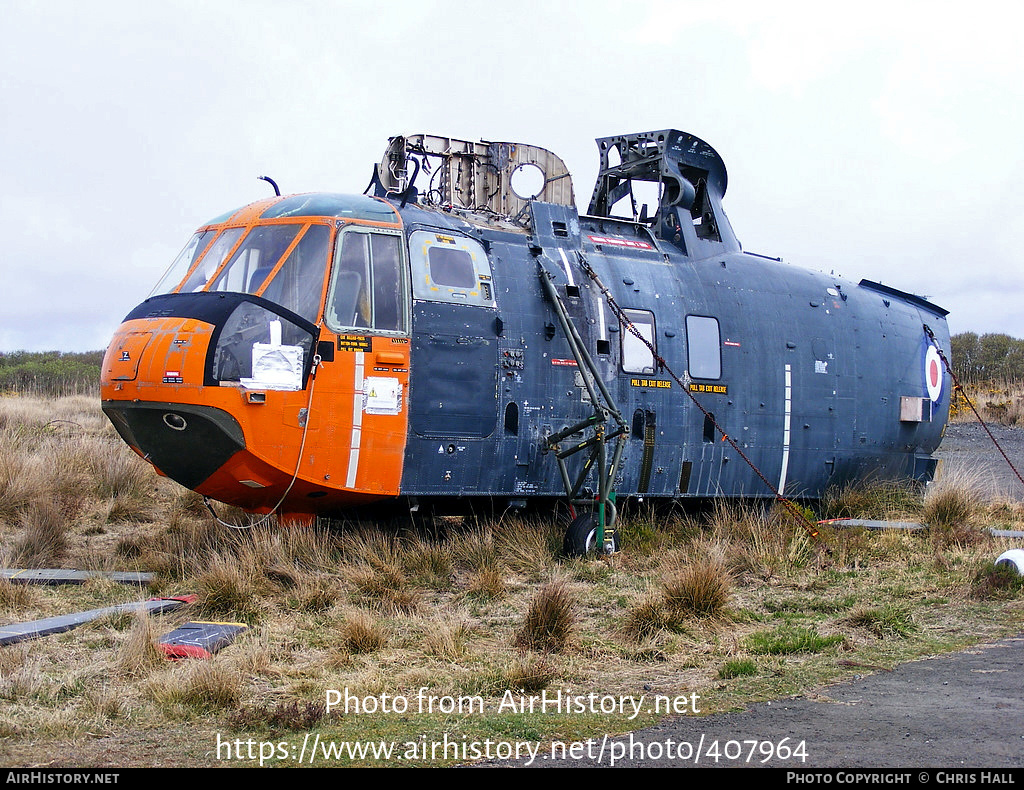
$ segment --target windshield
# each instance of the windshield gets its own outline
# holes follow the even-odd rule
[[[149,296],[164,294],[171,292],[193,265],[199,256],[203,253],[215,234],[212,230],[201,233],[196,233],[190,240],[168,268],[163,276]]]
[[[250,229],[236,228],[225,229],[210,243],[214,235],[212,231],[194,236],[162,279],[155,293],[166,293],[193,266],[177,291],[181,293],[209,291],[255,294],[274,302],[312,322],[318,318],[327,267],[332,228],[323,224],[286,223],[256,226]]]
[[[268,277],[302,228],[298,225],[276,225],[253,228],[239,246],[230,260],[206,290],[215,291],[228,291],[242,293],[255,293]]]
[[[195,268],[191,272],[178,290],[179,293],[189,293],[202,290],[219,268],[224,259],[234,246],[244,231],[244,228],[231,228],[222,231]]]
[[[250,291],[282,306],[314,324],[318,317],[327,265],[331,229],[325,225],[311,225],[305,232],[268,283],[262,285],[262,291]]]

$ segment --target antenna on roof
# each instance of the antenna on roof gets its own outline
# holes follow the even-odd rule
[[[281,196],[281,192],[276,182],[271,178],[267,176],[258,176],[258,180],[263,180],[269,183],[274,189],[277,196]]]

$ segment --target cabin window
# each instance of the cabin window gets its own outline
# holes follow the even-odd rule
[[[638,373],[656,373],[656,365],[652,347],[656,349],[655,336],[655,319],[654,314],[648,311],[634,310],[623,310],[625,316],[639,333],[643,339],[638,338],[627,326],[623,326],[621,333],[621,351],[622,367],[625,372]]]
[[[477,285],[477,279],[471,254],[466,250],[434,246],[428,250],[429,274],[432,281],[438,285],[461,289],[474,289]]]
[[[406,330],[405,291],[400,234],[372,231],[353,228],[346,231],[340,238],[325,315],[328,326],[335,331],[351,328],[401,332]]]
[[[716,318],[691,315],[686,317],[688,364],[689,376],[699,379],[721,379],[721,349],[719,323]]]
[[[430,231],[416,231],[410,235],[410,252],[413,277],[413,294],[415,299],[490,307],[495,307],[490,265],[486,253],[480,244],[469,238]]]

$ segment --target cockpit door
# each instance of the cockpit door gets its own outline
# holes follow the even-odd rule
[[[323,390],[315,397],[331,414],[324,427],[328,457],[328,474],[347,489],[374,494],[396,495],[399,491],[408,415],[409,359],[410,355],[408,282],[403,239],[400,231],[351,225],[339,232],[326,300],[321,345],[329,342],[334,359],[321,371]]]

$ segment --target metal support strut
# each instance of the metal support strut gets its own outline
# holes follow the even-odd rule
[[[538,260],[539,274],[545,294],[552,304],[560,327],[567,341],[580,373],[587,396],[594,410],[592,415],[547,437],[545,452],[553,452],[557,461],[568,500],[572,506],[596,507],[597,519],[596,544],[601,546],[605,553],[611,553],[617,543],[615,536],[616,513],[613,486],[630,429],[615,404],[563,303],[553,283],[553,276],[545,267],[542,260]],[[580,497],[585,482],[592,471],[597,471],[598,491],[596,499]],[[565,460],[581,452],[589,453],[574,481]],[[590,435],[575,444],[563,446],[562,442],[573,435],[589,431]],[[609,462],[608,442],[614,439],[615,445]]]

